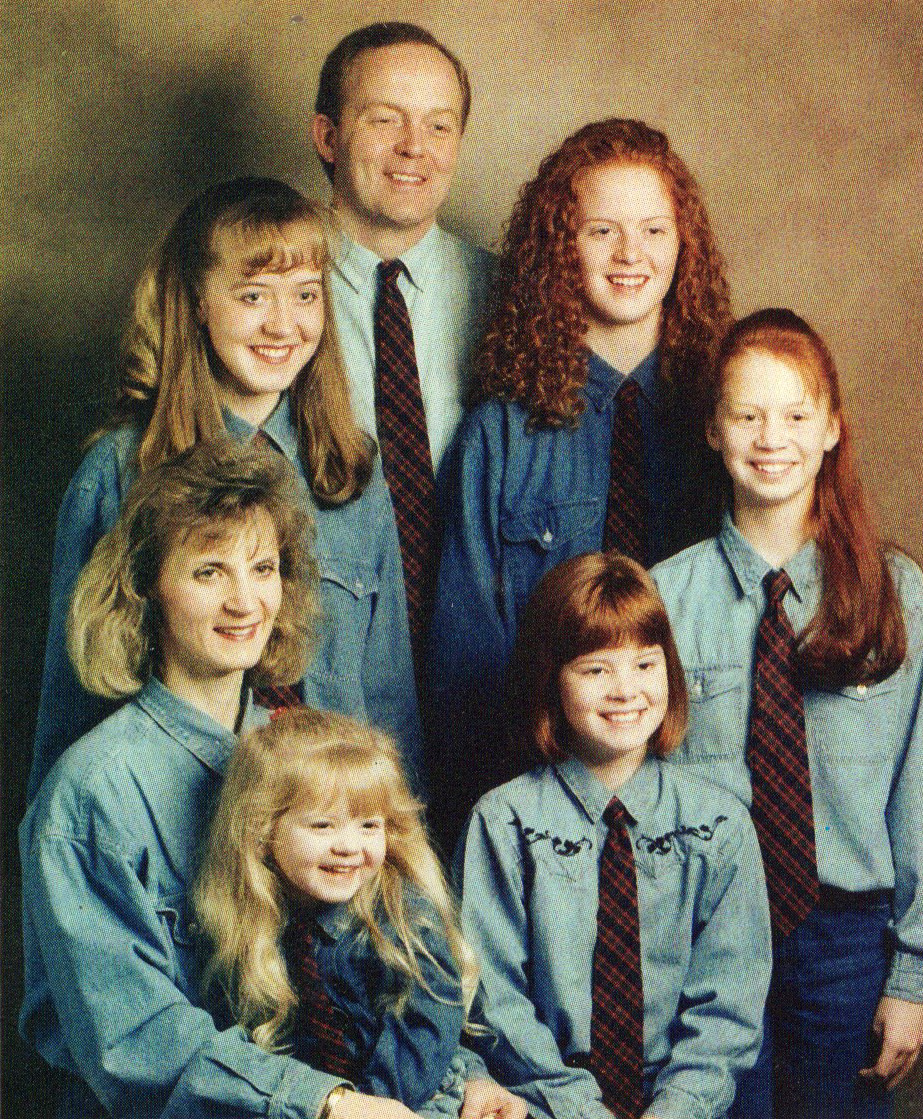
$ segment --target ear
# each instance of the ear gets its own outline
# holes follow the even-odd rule
[[[710,448],[719,453],[721,449],[720,439],[716,422],[714,418],[711,418],[706,425],[705,431],[706,439]]]
[[[321,160],[329,164],[335,164],[338,144],[338,129],[335,123],[327,116],[323,114],[317,113],[313,117],[311,129],[312,138],[316,149]]]
[[[840,437],[840,421],[839,416],[832,416],[829,421],[824,443],[824,451],[829,452],[838,444]]]

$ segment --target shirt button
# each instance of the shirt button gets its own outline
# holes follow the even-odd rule
[[[545,544],[549,544],[553,541],[554,537],[552,533],[548,528],[544,533],[542,539]]]
[[[363,584],[361,580],[356,580],[355,587],[355,593],[361,595],[363,592],[364,588]]]
[[[856,688],[857,694],[864,696],[867,692],[868,689],[866,684],[859,684]]]
[[[700,681],[696,680],[692,685],[690,689],[690,694],[696,697],[701,697],[703,690],[702,684]]]

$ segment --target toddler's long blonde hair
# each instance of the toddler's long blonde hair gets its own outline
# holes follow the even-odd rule
[[[288,918],[287,892],[269,854],[277,821],[289,810],[316,807],[322,810],[342,795],[355,816],[383,815],[386,823],[386,858],[378,874],[358,891],[348,905],[381,960],[405,982],[396,1003],[398,1012],[415,984],[425,984],[419,957],[431,956],[421,936],[419,906],[412,908],[413,895],[423,895],[433,905],[461,976],[463,1005],[470,1007],[478,980],[473,954],[459,933],[455,908],[437,858],[428,841],[422,819],[422,805],[409,791],[394,743],[384,734],[336,713],[294,707],[243,738],[233,754],[212,823],[203,864],[193,897],[199,921],[212,951],[202,978],[206,998],[225,997],[236,1019],[262,1048],[281,1049],[298,1003],[279,944]]]

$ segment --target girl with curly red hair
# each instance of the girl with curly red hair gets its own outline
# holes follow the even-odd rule
[[[716,245],[697,182],[663,134],[636,120],[609,119],[584,126],[543,161],[535,178],[523,187],[508,226],[498,270],[494,313],[479,356],[479,404],[467,418],[460,433],[449,493],[448,517],[432,640],[433,696],[453,739],[443,744],[450,757],[493,754],[483,750],[484,736],[496,738],[497,700],[521,610],[542,573],[573,555],[612,547],[650,564],[715,531],[717,490],[703,475],[710,467],[697,407],[702,377],[732,319],[723,259]],[[445,811],[455,815],[472,801],[453,786]],[[474,780],[477,789],[501,777],[492,758],[486,781]]]

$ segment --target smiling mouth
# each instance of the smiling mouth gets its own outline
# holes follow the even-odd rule
[[[426,182],[426,177],[421,175],[412,173],[389,172],[385,175],[390,181],[398,185],[418,186]]]
[[[636,291],[643,287],[648,281],[648,277],[642,276],[611,275],[607,277],[609,283],[618,290],[625,291]]]
[[[780,477],[795,466],[794,462],[776,462],[768,463],[752,462],[751,465],[756,472],[768,478]]]
[[[260,622],[255,622],[246,626],[227,626],[215,627],[215,631],[221,636],[227,639],[234,641],[246,642],[256,637],[260,627]]]
[[[323,866],[319,868],[326,874],[330,874],[336,876],[348,876],[353,874],[360,870],[360,866]]]
[[[251,351],[262,360],[271,364],[281,364],[285,362],[290,358],[296,347],[294,345],[280,346],[271,346],[262,345],[258,346],[251,346]]]
[[[605,721],[618,725],[630,725],[640,721],[644,713],[641,709],[622,712],[612,712],[601,715]]]

